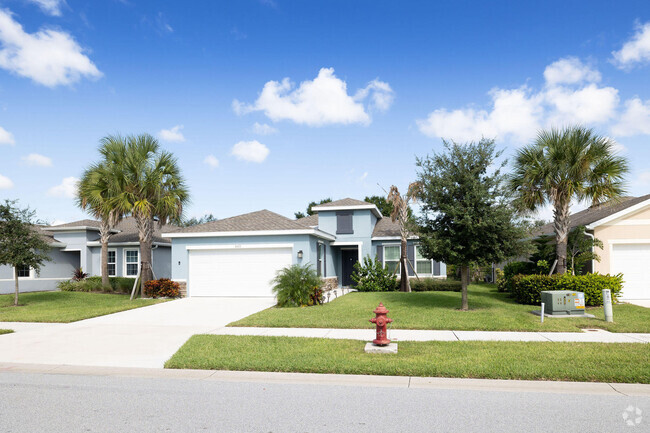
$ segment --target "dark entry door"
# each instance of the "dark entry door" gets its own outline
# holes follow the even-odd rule
[[[354,285],[351,276],[353,272],[354,268],[354,264],[358,261],[358,250],[342,250],[342,286],[350,286]]]

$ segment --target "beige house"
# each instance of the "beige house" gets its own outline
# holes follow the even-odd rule
[[[624,284],[621,300],[645,300],[650,299],[650,194],[640,197],[627,197],[615,203],[610,202],[589,208],[571,215],[570,220],[570,227],[585,226],[588,234],[595,237],[603,242],[603,249],[597,248],[595,252],[600,256],[601,260],[592,262],[591,269],[595,272],[603,274],[623,274]],[[552,223],[542,227],[542,234],[553,234]]]

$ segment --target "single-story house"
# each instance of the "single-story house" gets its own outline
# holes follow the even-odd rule
[[[267,210],[262,210],[185,228],[167,227],[161,236],[171,240],[171,278],[179,283],[188,296],[272,296],[272,280],[279,269],[294,264],[310,264],[325,281],[328,288],[353,285],[351,277],[354,264],[365,256],[376,257],[391,269],[399,266],[400,248],[399,225],[382,215],[375,204],[349,198],[313,207],[314,215],[295,220]],[[446,264],[426,259],[420,254],[417,238],[408,239],[407,254],[420,277],[446,278]],[[409,275],[414,275],[413,269],[408,268]]]
[[[18,268],[20,292],[48,290],[54,290],[59,281],[71,279],[75,269],[80,268],[90,276],[101,276],[101,245],[99,241],[99,222],[94,220],[82,220],[53,226],[34,226],[50,247],[49,253],[51,261],[45,262],[39,273],[28,267]],[[140,263],[139,238],[135,218],[124,218],[113,230],[109,242],[108,259],[110,276],[134,277],[139,273]],[[160,235],[160,226],[155,224],[152,251],[153,270],[157,278],[171,278],[171,242]],[[14,267],[0,266],[0,293],[9,293],[14,291]]]
[[[570,228],[585,226],[587,234],[603,241],[603,249],[595,247],[595,253],[600,257],[600,261],[592,261],[587,270],[604,274],[623,274],[624,284],[621,300],[639,300],[650,299],[650,194],[639,197],[628,197],[594,206],[579,212],[570,215]],[[539,230],[541,235],[554,235],[552,223],[544,226]]]

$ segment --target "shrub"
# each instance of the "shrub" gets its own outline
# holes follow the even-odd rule
[[[146,297],[150,297],[154,298],[163,297],[173,298],[180,297],[180,287],[178,283],[166,278],[162,278],[160,279],[147,281],[144,286],[144,294]]]
[[[135,280],[134,278],[116,277],[110,277],[109,280],[111,286],[110,289],[106,290],[102,285],[101,277],[97,276],[88,277],[80,281],[71,280],[58,282],[57,286],[60,290],[65,291],[91,292],[95,291],[110,291],[127,294],[131,292]]]
[[[568,274],[550,276],[542,275],[517,275],[513,277],[510,289],[515,300],[519,303],[538,305],[541,301],[541,292],[549,290],[563,290],[583,292],[585,295],[585,304],[588,306],[598,306],[602,305],[602,289],[610,289],[612,294],[612,299],[616,301],[618,295],[622,289],[622,274],[614,276],[597,274],[590,274],[575,276]]]
[[[277,304],[279,307],[296,306],[309,306],[321,303],[322,297],[322,292],[318,296],[318,292],[322,283],[315,270],[309,265],[303,265],[295,264],[278,271],[275,278],[271,281],[274,283],[273,291],[277,298]]]
[[[443,279],[427,278],[422,278],[420,279],[411,279],[410,283],[412,291],[416,292],[431,291],[448,291],[461,292],[461,281]]]
[[[393,273],[386,269],[380,261],[376,259],[371,259],[370,256],[365,256],[362,262],[355,263],[353,273],[351,277],[356,284],[355,287],[359,292],[371,292],[394,291],[399,289],[397,278]]]
[[[83,271],[81,267],[77,268],[73,271],[72,281],[79,281],[84,280],[87,276],[88,278],[88,274],[84,272]]]

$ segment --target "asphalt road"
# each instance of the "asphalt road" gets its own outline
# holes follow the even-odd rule
[[[0,432],[234,432],[560,432],[650,432],[650,397],[633,397],[621,395],[593,395],[523,392],[505,392],[377,387],[225,382],[164,378],[151,379],[107,376],[14,373],[0,373]],[[626,424],[623,414],[629,406],[633,408],[627,419],[641,421],[631,427]],[[636,408],[642,411],[640,420]]]

